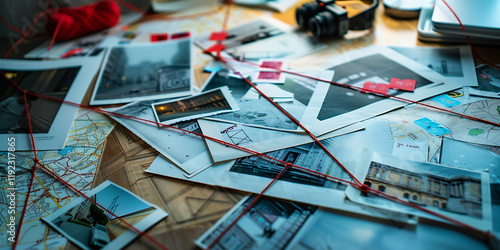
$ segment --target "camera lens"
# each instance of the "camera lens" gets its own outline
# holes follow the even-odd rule
[[[308,27],[309,21],[314,15],[320,11],[320,5],[315,1],[311,2],[309,2],[304,4],[296,9],[296,20],[299,27],[303,29],[307,29]]]
[[[327,11],[323,11],[314,16],[314,18],[310,19],[309,24],[309,28],[313,34],[316,38],[337,37],[339,32],[338,25],[335,15],[332,13]]]

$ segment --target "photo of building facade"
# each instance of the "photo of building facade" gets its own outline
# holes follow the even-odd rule
[[[309,216],[314,213],[316,207],[288,201],[283,201],[274,199],[262,198],[233,226],[227,231],[212,249],[284,249],[301,227]],[[202,241],[203,245],[208,245],[218,237],[243,211],[254,199],[250,197],[219,224],[215,227],[213,232],[207,235]]]
[[[365,182],[369,187],[380,191],[417,204],[424,207],[429,206],[435,207],[450,212],[482,218],[481,193],[481,180],[470,176],[460,175],[451,177],[447,176],[440,176],[436,174],[418,173],[390,166],[376,162],[371,162]]]
[[[319,146],[314,143],[307,144],[267,153],[270,156],[276,159],[291,163],[295,165],[341,179],[350,180],[349,175],[340,167]],[[276,162],[272,162],[259,156],[249,156],[237,160],[229,171],[269,178],[274,178],[283,170],[283,165]],[[284,175],[280,177],[280,180],[303,184],[325,187],[342,190],[345,190],[347,186],[341,183],[331,182],[320,176],[309,174],[297,169],[289,169]]]

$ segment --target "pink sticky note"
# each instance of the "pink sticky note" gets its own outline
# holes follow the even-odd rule
[[[389,89],[389,85],[387,84],[376,84],[372,82],[365,82],[361,92],[370,92],[374,93],[387,94]]]
[[[415,88],[416,80],[410,79],[406,79],[402,80],[397,78],[391,78],[390,85],[389,83],[389,88],[396,89],[413,92]]]
[[[260,72],[258,76],[258,79],[275,80],[279,79],[281,74],[280,72]]]
[[[209,40],[212,41],[223,41],[228,35],[226,31],[223,31],[219,32],[212,32],[210,37]]]
[[[184,32],[181,32],[172,34],[171,38],[173,39],[177,39],[182,38],[190,37],[190,32],[188,31]]]
[[[153,33],[155,34],[150,34],[150,42],[153,42],[164,41],[168,40],[169,36],[168,33]]]
[[[259,66],[262,68],[266,68],[281,69],[281,67],[283,64],[283,62],[277,61],[265,61]]]
[[[221,51],[225,49],[225,46],[221,44],[217,43],[210,47],[205,50],[205,52],[212,53],[212,52],[216,52],[220,53]]]

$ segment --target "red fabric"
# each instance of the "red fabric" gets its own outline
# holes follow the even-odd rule
[[[118,23],[120,15],[120,10],[118,5],[114,1],[108,0],[104,0],[88,5],[76,7],[68,7],[56,9],[48,14],[48,21],[46,27],[50,35],[54,37],[55,40],[63,41],[73,39],[84,35],[90,33],[102,30],[113,26]],[[60,25],[59,30],[56,32],[58,25]]]

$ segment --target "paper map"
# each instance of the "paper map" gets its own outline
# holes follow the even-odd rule
[[[103,115],[85,110],[79,110],[66,141],[66,147],[58,151],[38,151],[38,158],[43,165],[59,176],[65,181],[84,193],[90,190],[98,164],[102,155],[105,139],[115,124]],[[63,247],[67,241],[64,237],[49,229],[40,219],[49,215],[59,208],[65,205],[78,196],[62,183],[56,180],[39,167],[36,172],[35,177],[22,227],[22,231],[19,240],[18,249],[37,248],[56,248]],[[20,221],[22,212],[26,199],[26,195],[31,178],[34,156],[32,152],[15,152],[16,173],[15,177],[17,206],[15,211],[16,225]],[[8,196],[11,192],[7,177],[8,153],[3,151],[0,155],[0,167],[1,175],[0,189],[2,193],[0,200],[3,208],[9,203]],[[10,220],[2,215],[0,219],[0,235],[1,239],[7,239],[8,229],[6,225]],[[2,240],[0,244],[0,248],[8,248],[11,242]]]

